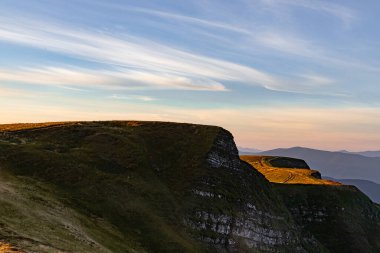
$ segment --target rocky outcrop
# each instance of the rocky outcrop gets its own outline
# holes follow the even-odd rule
[[[282,207],[281,202],[271,190],[268,181],[252,167],[239,159],[238,152],[231,134],[223,129],[218,135],[206,159],[208,164],[208,177],[203,178],[201,182],[192,190],[196,203],[190,217],[186,220],[186,224],[191,228],[201,241],[219,249],[219,251],[240,252],[256,251],[261,252],[323,252],[322,248],[314,238],[301,233],[301,231],[293,221],[286,209]]]
[[[300,159],[285,157],[269,157],[267,161],[270,165],[274,167],[285,168],[305,169],[310,169],[310,168],[306,162],[304,160]]]

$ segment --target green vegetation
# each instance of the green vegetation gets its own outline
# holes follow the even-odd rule
[[[0,239],[27,238],[31,235],[39,239],[37,245],[57,245],[65,251],[89,252],[110,250],[116,252],[148,251],[153,252],[199,252],[202,247],[187,234],[183,226],[177,221],[182,221],[184,207],[177,201],[195,179],[205,173],[203,158],[210,148],[220,128],[182,124],[147,122],[90,122],[86,123],[70,123],[26,130],[14,128],[5,133],[0,144],[0,161],[2,172],[10,175],[1,181],[12,186],[24,200],[12,202],[11,194],[4,200],[1,216],[3,226],[11,230],[8,234],[4,234],[4,230],[0,230]],[[80,230],[84,238],[91,238],[88,246],[78,249],[72,249],[73,232],[63,226],[66,221],[73,226],[72,230]],[[34,212],[43,217],[47,217],[46,212],[54,213],[55,222],[34,216]],[[71,211],[68,217],[55,210],[63,206],[69,207]],[[52,205],[52,210],[45,210],[45,205]],[[28,227],[34,231],[23,231],[24,226]],[[28,206],[33,210],[30,214],[23,210],[28,210]],[[18,217],[13,214],[18,211],[23,213]],[[19,223],[28,219],[31,224]],[[32,224],[42,219],[43,224]],[[49,227],[57,228],[53,232]],[[85,217],[95,217],[90,220]],[[58,243],[54,238],[60,238]],[[47,238],[50,234],[53,238]]]

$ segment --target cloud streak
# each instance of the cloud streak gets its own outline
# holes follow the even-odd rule
[[[146,102],[151,102],[156,100],[156,98],[148,96],[134,95],[124,95],[112,94],[114,95],[107,97],[111,99],[122,100],[134,100]]]
[[[252,39],[249,42],[267,48],[264,52],[269,48],[288,55],[302,57],[325,66],[326,62],[334,66],[343,67],[358,68],[372,72],[378,72],[380,68],[375,66],[371,66],[353,59],[347,59],[347,57],[333,53],[320,46],[314,41],[303,38],[300,36],[292,33],[280,32],[272,28],[252,27],[246,30],[247,23],[243,23],[232,25],[205,19],[192,17],[176,13],[159,11],[152,9],[134,7],[111,3],[97,3],[102,6],[122,10],[141,13],[159,17],[176,22],[177,21],[198,25],[203,27],[205,31],[210,29],[215,32],[215,37],[218,32],[213,30],[216,28],[228,31],[232,31]],[[291,7],[297,7],[304,8],[328,14],[340,19],[347,25],[356,19],[356,13],[350,8],[334,3],[323,1],[291,0],[262,0],[261,4],[273,6],[284,5]],[[233,16],[229,16],[225,19],[233,20],[238,19]],[[252,44],[248,45],[252,48]]]
[[[341,20],[346,27],[348,27],[351,25],[352,21],[356,19],[356,13],[351,9],[342,5],[326,1],[314,0],[262,0],[263,3],[268,4],[272,6],[280,4],[281,5],[285,5],[295,7],[300,7],[320,12],[326,13]]]
[[[226,91],[226,88],[221,84],[211,80],[203,79],[195,79],[173,75],[138,71],[133,71],[125,69],[120,69],[120,71],[100,70],[91,70],[79,68],[47,67],[40,67],[36,68],[22,68],[9,70],[7,69],[0,69],[0,81],[7,82],[16,82],[40,85],[54,85],[64,87],[75,87],[113,89],[142,89],[146,88],[157,89],[201,90],[206,91]]]
[[[186,23],[189,23],[197,25],[204,26],[215,29],[220,29],[237,33],[244,34],[251,34],[251,31],[248,30],[241,27],[235,26],[230,25],[226,23],[219,22],[183,15],[175,13],[161,11],[144,8],[134,7],[123,5],[118,4],[118,5],[110,3],[98,2],[97,4],[107,7],[113,8],[117,10],[124,10],[128,11],[141,13],[150,15],[171,20],[174,20]]]
[[[247,66],[228,61],[195,54],[180,50],[127,34],[118,34],[94,32],[75,29],[71,27],[33,20],[28,22],[24,19],[12,20],[3,16],[0,20],[0,40],[64,54],[89,61],[93,61],[105,64],[112,70],[91,70],[71,68],[53,67],[25,68],[17,70],[1,70],[1,80],[46,84],[90,86],[108,88],[152,88],[215,91],[226,91],[230,89],[226,84],[236,82],[243,84],[260,86],[268,90],[309,94],[314,94],[312,88],[321,88],[313,82],[307,83],[310,79],[292,79],[284,78]],[[293,52],[298,49],[291,42],[269,34],[261,37],[259,41],[264,45],[289,52]],[[305,46],[299,49],[301,54],[313,54],[312,50]],[[314,91],[318,94],[335,95]]]
[[[62,26],[23,20],[21,18],[16,21],[2,17],[0,20],[0,40],[26,45],[61,53],[84,59],[105,63],[114,66],[118,66],[138,71],[160,73],[161,76],[177,76],[180,78],[174,81],[186,83],[186,79],[178,80],[181,78],[213,80],[214,84],[223,81],[232,81],[268,87],[281,82],[271,75],[257,69],[227,61],[198,55],[175,49],[136,37],[125,35],[117,37],[111,34],[104,34],[85,31],[78,31],[74,29]]]

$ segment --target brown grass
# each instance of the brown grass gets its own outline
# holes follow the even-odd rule
[[[311,176],[318,171],[307,169],[303,169],[293,168],[295,169],[288,168],[284,168],[272,167],[268,161],[272,157],[266,156],[255,156],[249,155],[251,156],[241,156],[240,158],[250,164],[254,167],[261,173],[271,182],[275,183],[292,184],[307,184],[330,185],[341,185],[340,183],[328,180],[320,179]]]
[[[47,123],[26,123],[8,124],[0,124],[0,131],[18,131],[22,130],[33,129],[49,127],[58,126],[73,123],[75,122],[49,122]]]

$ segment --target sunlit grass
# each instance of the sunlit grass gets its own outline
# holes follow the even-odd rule
[[[271,182],[275,183],[294,184],[308,184],[331,185],[341,185],[340,183],[328,180],[320,179],[314,176],[318,175],[318,171],[307,169],[293,168],[273,167],[270,162],[271,159],[276,158],[269,156],[241,156],[241,159],[247,162],[257,169],[261,173]]]
[[[8,124],[0,124],[0,131],[17,131],[21,130],[34,129],[47,127],[58,126],[66,124],[71,124],[75,122],[49,122],[47,123],[26,123]]]
[[[0,253],[11,253],[9,252],[16,253],[24,253],[24,251],[22,251],[13,246],[9,244],[0,242]]]

